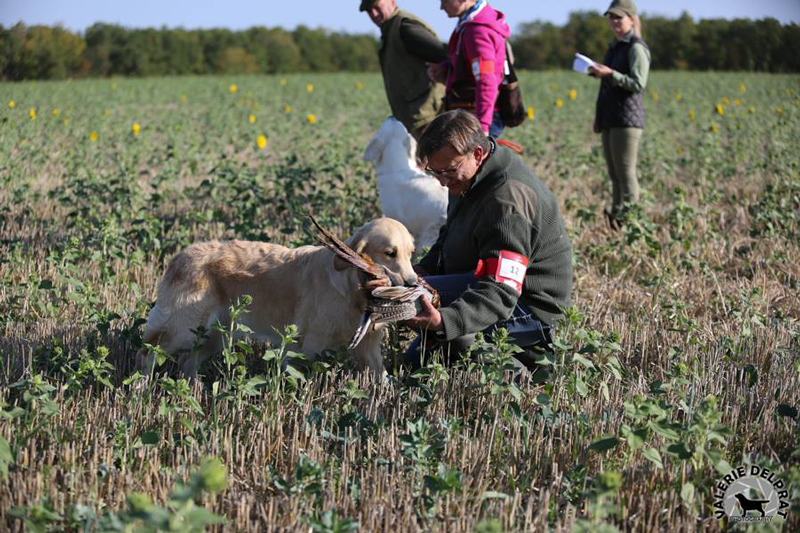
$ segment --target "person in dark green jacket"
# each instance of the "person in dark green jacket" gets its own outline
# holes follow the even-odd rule
[[[430,81],[427,73],[428,63],[438,63],[447,59],[447,47],[438,37],[433,29],[423,21],[412,14],[398,8],[395,0],[361,0],[360,11],[366,11],[375,25],[379,27],[381,32],[381,44],[379,56],[387,97],[394,117],[403,123],[409,133],[418,139],[425,127],[442,110],[444,94],[444,85]]]
[[[571,305],[572,271],[572,248],[556,199],[549,189],[519,157],[484,134],[481,124],[474,115],[462,110],[444,112],[427,127],[418,144],[417,158],[429,174],[437,178],[450,192],[447,220],[435,244],[417,266],[417,270],[440,294],[442,306],[436,310],[426,299],[421,313],[405,324],[433,332],[436,341],[448,344],[449,351],[461,352],[471,345],[477,332],[486,332],[505,326],[518,345],[525,347],[550,344],[552,329],[563,309]],[[526,366],[535,367],[532,349],[515,356]],[[408,350],[412,366],[420,366],[418,346]]]
[[[602,64],[596,64],[590,68],[590,73],[601,80],[596,106],[594,133],[601,133],[603,150],[612,184],[612,208],[606,211],[607,220],[612,229],[618,229],[624,219],[623,215],[627,206],[638,202],[640,193],[637,172],[638,151],[645,121],[643,92],[646,87],[650,64],[650,52],[648,46],[641,38],[635,0],[613,0],[606,13],[609,25],[615,36],[607,51]]]

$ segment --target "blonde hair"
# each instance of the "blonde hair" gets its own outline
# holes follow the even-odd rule
[[[641,20],[639,16],[634,14],[631,18],[633,22],[633,26],[634,32],[637,37],[642,38],[642,31]]]

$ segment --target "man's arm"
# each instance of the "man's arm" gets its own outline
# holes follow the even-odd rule
[[[400,37],[407,50],[412,54],[421,59],[427,62],[434,63],[441,63],[447,59],[447,45],[439,40],[437,36],[417,22],[409,19],[402,19],[400,29]]]
[[[511,314],[519,298],[517,291],[509,286],[484,277],[473,287],[464,292],[461,297],[448,306],[440,309],[443,332],[441,335],[444,340],[451,340],[463,335],[480,331],[501,320],[507,319]],[[532,231],[530,222],[520,214],[510,213],[487,222],[476,235],[481,259],[497,257],[500,251],[511,251],[530,258],[532,253],[530,238]]]

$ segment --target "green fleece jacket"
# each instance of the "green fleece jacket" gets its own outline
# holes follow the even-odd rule
[[[479,259],[497,258],[501,250],[516,252],[530,259],[520,296],[513,288],[485,277],[450,305],[441,309],[443,332],[437,336],[448,341],[467,334],[478,332],[510,316],[518,300],[527,305],[541,321],[553,325],[563,308],[571,305],[572,270],[572,248],[554,195],[522,160],[506,148],[495,144],[493,153],[482,165],[470,190],[460,196],[450,198],[446,225],[441,230],[438,240],[420,263],[422,270],[431,275],[453,274],[474,271]]]

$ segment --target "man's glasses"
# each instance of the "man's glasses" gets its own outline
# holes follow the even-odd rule
[[[435,178],[439,178],[447,176],[452,174],[458,170],[462,165],[467,158],[465,155],[458,164],[452,168],[440,170],[436,170],[426,166],[424,170],[425,173]]]

